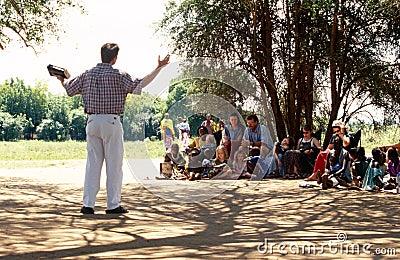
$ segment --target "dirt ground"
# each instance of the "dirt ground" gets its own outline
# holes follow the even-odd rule
[[[94,215],[80,215],[84,165],[70,167],[9,170],[0,168],[0,258],[13,259],[102,259],[106,258],[153,259],[167,258],[172,259],[232,258],[239,259],[275,259],[279,258],[294,259],[335,259],[342,258],[361,259],[375,259],[398,258],[400,247],[399,195],[390,193],[375,193],[360,191],[331,189],[322,191],[320,187],[306,188],[299,187],[301,180],[268,179],[260,182],[238,181],[155,181],[143,174],[140,178],[149,179],[138,182],[131,178],[130,169],[124,168],[123,205],[129,209],[129,213],[122,215],[105,215],[106,194],[103,182],[99,193]]]

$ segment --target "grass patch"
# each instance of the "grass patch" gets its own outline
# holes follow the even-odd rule
[[[84,164],[87,157],[86,146],[86,141],[76,141],[52,142],[33,140],[22,140],[24,141],[8,142],[0,141],[0,168],[14,169],[19,168],[54,167],[69,165],[70,166]],[[126,158],[163,158],[165,149],[162,141],[148,141],[146,142],[138,141],[132,142],[124,142]]]
[[[372,149],[376,147],[380,147],[380,146],[393,144],[399,142],[400,134],[400,130],[399,125],[395,125],[375,127],[369,125],[365,125],[360,129],[362,129],[361,144],[365,149],[367,153],[371,153]]]
[[[36,160],[57,160],[86,159],[86,142],[71,141],[59,142],[50,142],[34,140],[29,141],[25,140],[24,141],[8,142],[4,142],[4,141],[0,143],[0,161],[21,160],[25,160],[29,161]]]
[[[154,159],[157,158],[163,158],[164,156],[165,150],[164,145],[162,141],[130,141],[124,143],[125,155],[126,158],[137,158],[141,159],[150,158]]]

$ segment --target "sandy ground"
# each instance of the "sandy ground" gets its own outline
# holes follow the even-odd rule
[[[123,203],[131,212],[123,215],[106,215],[104,211],[106,198],[103,179],[95,210],[95,215],[80,215],[84,165],[47,168],[15,169],[0,169],[0,258],[13,259],[102,259],[106,258],[155,259],[165,258],[174,259],[230,258],[241,259],[337,259],[341,258],[360,259],[397,259],[400,252],[399,194],[377,193],[331,189],[326,191],[319,187],[309,188],[299,188],[300,180],[269,179],[261,182],[237,181],[155,181],[150,162],[136,161],[124,165]],[[157,168],[155,161],[153,168]]]

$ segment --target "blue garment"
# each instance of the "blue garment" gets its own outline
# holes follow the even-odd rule
[[[224,135],[228,137],[228,140],[239,140],[239,138],[243,136],[243,127],[239,126],[237,126],[236,130],[233,130],[232,126],[230,125],[226,125],[224,129]]]
[[[383,187],[382,183],[380,181],[379,182],[377,177],[380,176],[383,180],[384,174],[383,170],[379,167],[380,168],[375,168],[371,167],[372,163],[371,163],[367,169],[365,175],[362,187],[363,190],[367,190],[370,191],[374,190],[374,187],[375,185],[381,188]]]
[[[274,171],[271,169],[276,169],[275,166],[275,157],[270,154],[265,157],[261,156],[256,156],[251,159],[252,163],[256,162],[256,166],[253,173],[256,177],[256,179],[260,180],[266,177]]]
[[[352,176],[350,169],[351,161],[349,155],[349,154],[346,150],[342,148],[338,158],[340,167],[336,167],[338,166],[336,165],[335,169],[341,169],[343,165],[344,161],[345,158],[347,162],[347,163],[344,167],[345,169],[341,174],[340,178],[347,182],[348,183],[353,183]],[[333,155],[335,151],[333,150],[328,154],[327,159],[327,165],[329,165],[330,157],[333,156]],[[337,171],[338,170],[334,171],[330,166],[329,169],[329,173],[333,173]]]
[[[267,146],[271,151],[273,147],[273,142],[270,134],[266,127],[264,125],[258,124],[256,129],[253,132],[248,126],[245,130],[244,133],[243,140],[247,140],[251,142],[261,142]]]

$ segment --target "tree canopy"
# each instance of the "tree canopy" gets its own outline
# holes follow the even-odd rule
[[[300,124],[313,124],[313,116],[315,112],[323,113],[329,126],[337,118],[347,121],[370,104],[384,108],[387,103],[400,104],[396,91],[399,86],[399,36],[400,16],[399,1],[388,1],[368,0],[360,2],[353,0],[348,1],[274,0],[270,1],[262,0],[226,0],[216,1],[196,0],[170,1],[159,27],[162,32],[170,38],[169,43],[174,52],[184,57],[208,57],[232,62],[245,70],[256,79],[261,90],[268,94],[276,124],[277,133],[280,140],[287,135],[298,137]],[[390,98],[390,102],[382,103],[383,96]],[[327,137],[331,134],[329,127]]]
[[[67,7],[78,8],[83,12],[84,11],[83,7],[79,4],[79,0],[59,0],[55,1],[49,0],[43,0],[39,1],[35,0],[0,0],[0,49],[5,49],[11,41],[18,39],[27,47],[32,47],[35,51],[35,47],[43,44],[47,36],[58,36],[62,29],[59,23],[61,15]]]

